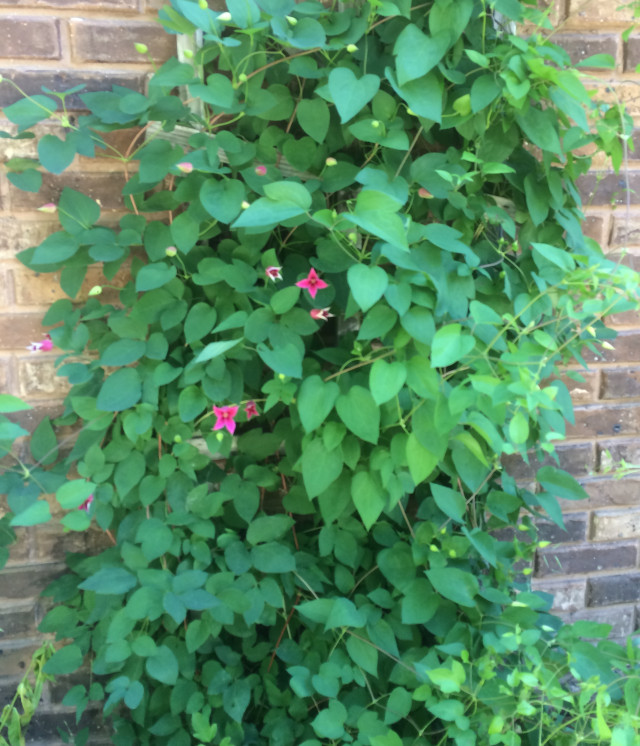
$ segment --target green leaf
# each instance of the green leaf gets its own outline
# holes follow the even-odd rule
[[[62,173],[72,162],[76,154],[76,146],[74,141],[70,138],[63,140],[54,135],[48,134],[41,137],[38,144],[38,157],[43,167],[50,172],[56,174]]]
[[[515,445],[525,444],[529,436],[529,422],[528,417],[524,415],[522,411],[518,410],[509,423],[509,438]]]
[[[543,150],[558,154],[562,154],[562,148],[558,134],[558,121],[557,116],[552,109],[541,110],[530,104],[525,113],[516,115],[516,121],[528,139],[535,145]]]
[[[293,378],[302,378],[302,368],[303,354],[299,348],[291,342],[288,342],[283,345],[277,346],[272,350],[263,343],[258,344],[256,349],[260,357],[267,366],[277,373]]]
[[[408,24],[399,35],[394,46],[398,82],[401,86],[415,79],[420,78],[428,73],[440,62],[450,45],[451,34],[448,28],[431,36],[426,35],[414,24]]]
[[[311,206],[312,200],[310,192],[302,184],[292,181],[281,181],[269,183],[264,185],[264,192],[269,199],[279,203],[290,203],[298,206],[304,211],[308,210]]]
[[[280,538],[291,529],[294,523],[293,519],[289,516],[285,515],[272,515],[270,516],[261,516],[255,519],[250,523],[246,535],[246,539],[249,544],[254,545],[275,540]]]
[[[299,300],[301,289],[294,285],[295,286],[286,287],[275,292],[271,298],[270,305],[275,314],[281,315],[287,312],[293,308]]]
[[[274,542],[270,542],[254,546],[251,551],[251,557],[254,567],[261,572],[270,573],[286,573],[295,571],[296,567],[295,559],[290,550],[286,545]]]
[[[70,510],[78,508],[93,492],[97,485],[82,479],[77,479],[66,482],[56,490],[56,499],[62,508],[66,510]]]
[[[43,95],[38,94],[20,100],[4,108],[3,112],[5,117],[18,126],[18,131],[20,132],[31,127],[41,121],[49,118],[58,108],[56,101],[53,99]]]
[[[49,505],[46,500],[37,500],[24,510],[13,517],[10,522],[10,526],[31,526],[47,522],[52,518]]]
[[[377,677],[378,673],[378,651],[372,644],[356,635],[348,635],[346,643],[347,651],[352,661],[366,672]]]
[[[18,411],[33,409],[32,405],[28,404],[17,397],[9,394],[0,394],[0,413],[10,413]]]
[[[466,511],[466,501],[464,495],[460,491],[451,489],[442,485],[433,483],[430,486],[433,497],[440,510],[455,521],[463,523]]]
[[[109,412],[121,411],[130,408],[140,401],[142,394],[142,386],[139,372],[132,368],[124,368],[114,372],[106,378],[98,394],[96,405],[97,410]]]
[[[352,627],[359,628],[365,626],[367,619],[367,615],[362,611],[357,608],[353,601],[346,598],[341,597],[333,599],[332,606],[325,623],[325,631],[341,627]]]
[[[370,530],[386,506],[386,497],[381,487],[368,471],[360,471],[354,475],[351,486],[351,493],[353,501],[364,524],[366,529]]]
[[[380,411],[370,391],[360,386],[352,386],[347,394],[340,395],[336,402],[336,410],[340,418],[348,428],[358,437],[375,445],[378,441],[380,425]]]
[[[182,390],[178,398],[178,410],[181,421],[186,423],[191,422],[207,407],[209,401],[202,391],[199,386],[193,385],[189,385]]]
[[[126,593],[137,585],[137,581],[135,576],[123,568],[119,567],[104,567],[79,584],[79,588],[85,590],[93,591],[98,594],[109,595],[122,595]]]
[[[35,250],[31,259],[31,264],[57,264],[70,258],[76,254],[79,249],[79,243],[75,237],[69,233],[63,231],[59,231],[52,234],[45,239]]]
[[[56,651],[43,667],[43,672],[49,675],[58,676],[72,673],[82,666],[84,656],[79,646],[75,644],[70,644]]]
[[[412,625],[417,625],[426,624],[435,614],[440,604],[440,599],[438,595],[433,592],[428,582],[425,578],[415,578],[404,590],[404,595],[401,602],[401,620],[403,624]]]
[[[97,221],[100,216],[100,206],[94,200],[82,193],[70,188],[65,187],[62,192],[58,206],[58,217],[62,226],[67,232],[75,235],[83,232],[91,228]]]
[[[321,438],[316,438],[304,448],[301,461],[303,481],[307,493],[310,498],[316,497],[323,492],[340,476],[343,466],[342,459],[337,449],[328,451]]]
[[[390,83],[398,95],[403,98],[415,114],[437,123],[441,123],[443,110],[443,78],[434,70],[423,77],[411,81],[402,86],[396,81],[394,71],[390,68],[386,68],[385,73]]]
[[[537,471],[536,478],[539,483],[550,493],[558,498],[573,500],[586,499],[588,495],[575,478],[565,471],[552,466],[544,466]]]
[[[137,291],[149,291],[164,286],[176,276],[177,270],[175,266],[162,261],[145,265],[141,268],[136,276],[135,286]]]
[[[8,171],[7,176],[8,180],[17,188],[23,191],[32,192],[38,192],[42,185],[42,173],[34,169],[31,169],[20,172],[14,172]]]
[[[347,716],[347,710],[341,702],[335,699],[331,699],[327,708],[320,711],[311,724],[314,731],[318,737],[328,739],[340,739],[345,733],[344,726]]]
[[[475,607],[474,597],[479,593],[479,583],[475,576],[470,573],[456,568],[446,567],[434,568],[426,571],[426,575],[436,591],[441,595],[457,604],[467,607]]]
[[[200,352],[194,360],[195,363],[205,362],[218,357],[234,347],[242,341],[242,337],[234,340],[227,340],[210,343]]]
[[[246,209],[241,214],[232,225],[232,228],[238,228],[242,227],[253,228],[267,228],[287,220],[304,214],[307,210],[298,204],[286,201],[278,201],[265,198],[259,198]]]
[[[241,722],[244,714],[251,700],[251,685],[248,679],[235,680],[230,686],[225,687],[223,694],[223,707],[225,712],[230,718],[236,722]]]
[[[140,359],[146,353],[146,342],[139,340],[125,338],[117,341],[111,344],[105,349],[100,357],[100,364],[107,366],[126,366]]]
[[[381,267],[373,266],[369,266],[362,264],[354,264],[348,269],[347,276],[347,280],[352,294],[356,302],[363,311],[366,311],[370,308],[382,297],[386,290],[388,285],[388,275]]]
[[[207,212],[213,217],[221,222],[226,224],[230,223],[238,216],[242,209],[242,202],[245,198],[246,193],[244,184],[236,179],[229,179],[219,180],[212,178],[203,183],[200,192],[200,201]]]
[[[608,54],[596,54],[590,56],[575,63],[575,67],[602,68],[614,70],[616,65],[614,57]]]
[[[500,95],[501,89],[493,75],[487,74],[477,77],[473,82],[470,93],[471,111],[475,113],[484,109]]]
[[[370,390],[376,404],[380,405],[395,397],[401,390],[406,380],[407,373],[405,365],[397,361],[389,363],[382,359],[379,359],[372,364],[370,372]]]
[[[231,80],[227,77],[217,73],[207,76],[206,85],[196,84],[189,87],[190,94],[197,97],[219,109],[227,109],[233,106],[235,97],[235,92]]]
[[[424,446],[418,439],[414,433],[411,433],[407,439],[406,454],[410,473],[415,485],[417,485],[424,481],[432,472],[440,460],[439,456]]]
[[[377,75],[367,74],[358,79],[350,68],[338,67],[331,70],[329,74],[328,85],[329,91],[340,116],[340,120],[343,124],[353,118],[375,95],[378,91],[380,86],[380,79]]]
[[[437,330],[432,341],[432,346],[431,363],[433,367],[447,367],[459,361],[475,347],[475,339],[469,335],[462,332],[462,328],[460,324],[449,324]]]
[[[30,447],[31,453],[34,459],[44,465],[50,464],[56,460],[57,452],[57,439],[49,418],[45,417],[34,431],[30,440]]]
[[[319,144],[323,144],[329,129],[330,119],[330,112],[326,102],[319,98],[313,98],[311,99],[302,99],[299,103],[296,112],[296,116],[303,131]]]
[[[324,423],[333,408],[339,393],[339,386],[334,382],[324,382],[320,376],[314,375],[304,379],[299,391],[296,403],[302,424],[306,432],[310,433]]]
[[[387,700],[384,720],[385,724],[390,725],[399,721],[407,717],[411,709],[413,702],[411,693],[403,687],[395,687]]]
[[[145,662],[145,668],[148,674],[154,679],[170,686],[175,685],[177,681],[179,672],[178,660],[172,650],[164,644],[158,647],[156,654],[147,658]]]

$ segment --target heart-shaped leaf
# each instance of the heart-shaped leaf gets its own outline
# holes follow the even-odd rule
[[[398,362],[387,363],[385,360],[378,360],[371,366],[370,377],[370,389],[374,399],[378,405],[382,404],[396,396],[403,386],[406,379],[406,368],[402,363]]]
[[[320,376],[314,375],[305,379],[300,389],[297,399],[298,410],[302,424],[306,432],[312,432],[324,422],[332,409],[339,392],[338,385],[334,382],[324,382]]]
[[[341,67],[332,70],[329,76],[328,85],[330,94],[337,109],[342,123],[349,121],[373,98],[380,88],[380,77],[368,73],[358,80],[354,73],[348,68]]]
[[[365,312],[374,305],[383,295],[388,285],[388,275],[382,268],[374,266],[369,266],[361,264],[355,264],[350,267],[347,274],[348,284],[355,300],[359,307]]]

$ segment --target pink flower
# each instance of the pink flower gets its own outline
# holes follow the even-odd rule
[[[26,348],[29,352],[44,351],[49,351],[54,347],[49,334],[46,334],[43,340],[39,342],[31,342]]]
[[[191,173],[192,172],[194,167],[192,163],[188,162],[181,162],[176,164],[176,168],[181,172],[187,174]]]
[[[255,401],[251,400],[246,403],[244,410],[249,421],[253,416],[258,416],[259,414]]]
[[[214,404],[213,411],[217,419],[215,424],[212,429],[215,430],[227,429],[231,435],[234,433],[236,426],[235,420],[234,419],[240,407],[231,405],[220,407],[216,407]]]
[[[315,320],[320,320],[327,321],[329,318],[334,317],[334,314],[330,313],[330,307],[320,309],[311,309],[310,313],[311,317]]]
[[[47,203],[36,209],[39,211],[46,213],[53,213],[57,211],[57,206],[53,203]]]
[[[267,174],[267,170],[266,166],[262,165],[257,165],[254,170],[257,176],[264,176]]]
[[[88,514],[91,505],[94,500],[94,497],[92,493],[78,508],[80,510],[84,511]]]
[[[318,290],[329,287],[327,283],[318,277],[316,271],[313,267],[306,278],[296,283],[296,286],[300,287],[309,291],[311,298],[315,299]]]
[[[265,269],[265,273],[268,278],[274,281],[282,279],[281,271],[282,267],[274,266],[270,266]]]

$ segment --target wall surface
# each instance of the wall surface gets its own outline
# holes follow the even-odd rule
[[[576,409],[576,424],[569,429],[569,440],[559,448],[562,465],[585,481],[589,501],[566,504],[566,534],[552,524],[543,526],[544,537],[555,543],[539,557],[533,585],[555,594],[556,609],[570,619],[594,619],[613,623],[616,636],[623,637],[640,626],[640,478],[619,481],[601,473],[611,459],[640,463],[640,314],[630,313],[610,320],[620,333],[614,349],[605,359],[592,357],[583,383],[571,382]],[[135,51],[133,42],[145,42],[156,59],[164,59],[173,53],[174,39],[166,36],[154,22],[155,8],[143,0],[0,0],[0,74],[13,79],[26,93],[39,93],[41,84],[57,90],[84,82],[89,90],[105,90],[115,83],[142,91],[149,65]],[[114,161],[104,158],[92,163],[80,158],[60,177],[46,176],[40,194],[14,191],[0,169],[0,390],[25,397],[35,407],[23,421],[31,428],[42,415],[55,413],[65,389],[54,376],[55,352],[32,354],[24,350],[28,343],[42,338],[41,318],[49,303],[62,295],[56,274],[35,276],[14,259],[17,252],[35,244],[56,227],[53,221],[35,208],[56,199],[64,185],[84,190],[102,203],[106,221],[117,218],[123,174]],[[36,628],[44,610],[38,593],[62,568],[63,551],[91,549],[95,535],[61,535],[47,527],[24,530],[0,581],[0,706],[5,703],[40,640]],[[623,44],[620,33],[632,23],[632,12],[618,9],[623,0],[560,0],[554,9],[555,39],[567,48],[576,62],[595,53],[611,54],[616,59],[616,71],[588,70],[590,84],[602,98],[623,100],[640,126],[640,75],[634,71],[640,60],[640,28]],[[582,182],[587,211],[586,230],[609,251],[618,254],[627,247],[626,263],[640,255],[640,127],[624,172],[613,176],[602,162]],[[28,743],[57,744],[56,726],[66,718],[57,689],[48,690]],[[0,159],[34,155],[30,141],[0,141]],[[16,100],[15,92],[8,84],[0,84],[0,108]],[[97,269],[86,281],[82,293],[101,281]],[[134,133],[124,133],[116,142],[124,148]],[[89,739],[92,745],[102,742],[98,731]],[[0,116],[0,130],[9,127]]]

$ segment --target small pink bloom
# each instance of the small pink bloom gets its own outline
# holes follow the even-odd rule
[[[78,508],[80,510],[84,511],[88,514],[91,505],[94,500],[94,497],[92,493]]]
[[[185,174],[188,174],[192,172],[194,167],[192,163],[188,162],[181,162],[177,164],[176,163],[176,168],[180,171]]]
[[[315,320],[320,320],[327,321],[329,318],[334,317],[334,314],[330,313],[330,307],[320,309],[311,309],[310,313],[311,317]]]
[[[42,341],[38,342],[33,342],[25,348],[31,352],[42,351],[49,351],[54,347],[49,334],[46,334]]]
[[[257,165],[254,170],[257,176],[264,176],[267,174],[267,170],[266,166],[262,165]]]
[[[31,352],[33,352],[40,351],[42,348],[42,344],[38,342],[32,342],[24,349],[26,349]]]
[[[328,284],[317,276],[316,270],[312,267],[307,278],[296,283],[296,286],[300,287],[309,291],[311,298],[315,298],[318,290],[327,288]]]
[[[255,401],[251,400],[246,403],[244,410],[249,421],[253,416],[258,416],[259,414]]]
[[[278,280],[282,280],[281,271],[282,267],[274,266],[270,266],[265,269],[265,273],[268,278],[274,281]]]
[[[215,424],[212,429],[215,430],[227,429],[231,435],[234,433],[236,426],[235,420],[234,419],[240,407],[231,405],[220,407],[216,407],[214,404],[213,411],[217,419]]]
[[[46,213],[53,213],[57,211],[57,206],[53,203],[47,203],[36,209],[39,211]]]

